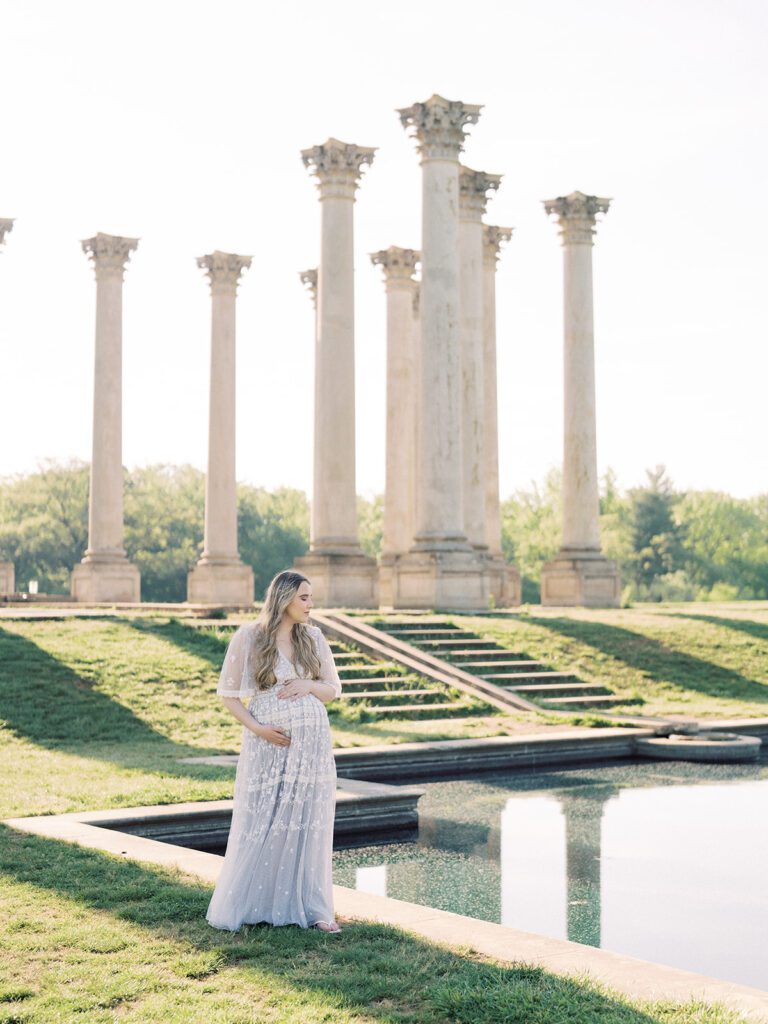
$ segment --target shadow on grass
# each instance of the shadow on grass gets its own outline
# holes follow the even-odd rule
[[[735,671],[683,652],[675,650],[648,636],[622,627],[593,622],[578,621],[567,618],[542,618],[530,616],[527,621],[531,624],[585,644],[640,672],[646,678],[662,683],[673,684],[681,689],[717,697],[764,703],[768,702],[768,687]]]
[[[666,611],[665,614],[670,617],[699,621],[740,632],[760,640],[768,641],[768,624],[746,619],[733,619],[704,614]]]
[[[111,744],[108,755],[96,758],[132,769],[141,768],[131,750],[132,746],[150,746],[159,756],[170,759],[163,766],[163,773],[198,779],[219,779],[228,772],[220,767],[176,764],[174,758],[215,753],[209,748],[197,748],[171,740],[132,712],[129,708],[94,688],[92,681],[81,676],[29,639],[0,627],[0,716],[7,729],[39,746],[89,757],[88,745]]]
[[[58,841],[28,835],[0,826],[3,871],[8,878],[35,888],[44,905],[47,892],[73,901],[70,944],[83,945],[88,924],[81,911],[96,910],[141,928],[160,944],[157,951],[143,949],[140,956],[155,955],[158,980],[184,955],[205,954],[207,991],[232,1000],[233,1019],[241,1020],[242,995],[262,993],[265,985],[289,998],[284,1021],[303,1006],[311,1013],[321,1007],[339,1021],[361,1016],[385,1024],[451,1021],[460,1024],[528,1024],[545,1021],[550,1024],[656,1024],[661,1020],[583,982],[561,978],[525,964],[493,965],[438,947],[388,926],[360,923],[349,925],[333,939],[311,930],[251,926],[236,934],[212,930],[204,920],[211,889],[204,884],[184,883],[167,873]],[[35,930],[28,890],[21,901],[17,920],[6,917],[5,925],[11,938],[16,928]],[[162,994],[171,1018],[185,992],[176,976]],[[49,936],[42,927],[37,942],[51,942],[51,956],[61,957],[61,927]],[[214,976],[228,967],[227,977],[214,989]],[[88,972],[88,957],[69,972]],[[707,1015],[675,1019],[706,1021]],[[66,1008],[72,1013],[76,1008],[70,995]],[[34,1011],[35,995],[25,1002]],[[201,976],[199,970],[186,976],[193,980]],[[54,998],[50,989],[41,998]],[[129,947],[122,956],[130,961]]]
[[[222,635],[218,635],[218,627],[205,628],[188,626],[176,619],[171,619],[165,622],[145,618],[125,617],[116,620],[122,625],[132,628],[140,634],[154,636],[174,645],[187,653],[206,661],[219,672],[223,662],[227,646],[236,629],[234,624],[227,625],[226,620],[222,620]]]

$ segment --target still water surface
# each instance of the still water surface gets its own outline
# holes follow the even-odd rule
[[[478,776],[461,780],[419,783],[427,792],[420,802],[420,830],[418,842],[338,851],[334,855],[335,883],[508,925],[515,928],[579,942],[768,990],[768,763],[754,765],[729,766],[658,762]]]

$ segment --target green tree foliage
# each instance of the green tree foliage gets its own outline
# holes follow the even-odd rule
[[[82,462],[48,464],[29,476],[0,480],[0,557],[14,561],[19,588],[26,588],[29,579],[37,579],[42,593],[68,594],[71,568],[82,558],[87,542],[89,467]],[[204,519],[204,474],[190,466],[155,465],[125,473],[124,490],[125,544],[128,557],[138,566],[142,577],[142,599],[146,601],[185,601],[187,573],[202,551]],[[273,493],[242,484],[238,489],[238,522],[240,555],[254,570],[257,597],[262,595],[274,573],[292,564],[294,558],[306,551],[308,544],[308,502],[303,492],[282,487]]]
[[[752,499],[740,500],[719,492],[690,492],[682,496],[677,507],[677,515],[686,535],[684,566],[688,575],[702,592],[713,591],[722,598],[762,598],[768,596],[768,494]]]
[[[717,492],[677,492],[662,466],[648,472],[646,485],[621,493],[613,473],[608,472],[601,483],[600,526],[603,551],[621,564],[626,600],[664,600],[768,598],[768,494],[742,500]],[[81,559],[87,545],[88,465],[80,462],[46,463],[34,474],[0,479],[0,557],[14,561],[19,588],[25,589],[30,579],[37,579],[41,592],[68,594],[70,569]],[[155,465],[125,473],[125,543],[128,556],[142,572],[142,598],[147,601],[184,601],[187,573],[202,551],[204,511],[204,474],[192,467]],[[254,569],[257,598],[262,596],[271,577],[308,549],[309,507],[305,493],[285,487],[273,492],[243,484],[237,488],[240,556]],[[542,564],[558,552],[561,533],[561,477],[552,470],[542,484],[518,491],[502,503],[502,539],[505,556],[519,567],[523,581],[523,601],[537,602]],[[383,496],[357,499],[360,539],[364,552],[374,557],[380,552],[383,520]]]
[[[282,487],[273,492],[245,485],[238,485],[238,518],[239,548],[242,559],[253,567],[256,599],[261,600],[272,577],[281,570],[291,566],[295,558],[307,552],[309,533],[309,504],[303,491]]]
[[[383,531],[384,495],[377,495],[370,499],[358,496],[357,501],[357,512],[360,544],[365,554],[375,558],[380,554]]]
[[[653,470],[646,471],[647,482],[645,487],[632,489],[629,493],[631,540],[631,551],[625,561],[625,566],[638,586],[650,586],[656,579],[675,572],[683,567],[683,547],[684,527],[675,517],[676,494],[663,466],[658,466]]]
[[[560,544],[562,512],[562,484],[560,471],[551,470],[541,487],[535,484],[529,490],[519,490],[501,504],[502,530],[502,547],[506,559],[517,566],[521,574],[523,602],[534,602],[539,601],[541,565],[554,556]]]
[[[30,579],[37,579],[41,593],[69,593],[69,571],[82,557],[87,544],[88,520],[88,464],[76,461],[60,465],[52,462],[43,464],[36,474],[0,479],[0,557],[14,562],[17,587],[26,589]]]

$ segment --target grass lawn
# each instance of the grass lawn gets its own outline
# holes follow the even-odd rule
[[[768,717],[768,602],[747,602],[727,604],[642,605],[629,609],[563,611],[532,608],[500,618],[456,618],[456,622],[481,631],[558,669],[574,669],[584,681],[604,684],[617,694],[642,701],[627,712],[657,715],[681,714],[694,717]]]
[[[648,1004],[626,1000],[578,979],[563,979],[526,965],[496,965],[467,949],[450,951],[390,927],[351,923],[338,937],[294,928],[249,927],[236,934],[214,931],[203,920],[211,890],[190,878],[53,841],[15,833],[0,826],[3,874],[0,900],[3,928],[0,938],[0,1024],[115,1024],[254,1024],[258,1022],[316,1024],[584,1024],[736,1024],[743,1019],[730,1011],[698,1005]]]
[[[518,1024],[733,1024],[739,1017],[715,1008],[631,1004],[579,981],[561,979],[524,966],[499,967],[468,951],[450,952],[391,928],[355,923],[336,938],[297,929],[250,928],[235,936],[212,931],[202,919],[211,891],[198,881],[41,838],[22,835],[0,826],[1,903],[0,967],[0,1022],[115,1022],[238,1024],[242,1022],[508,1022]],[[7,784],[0,789],[0,817],[231,797],[233,768],[179,764],[178,758],[238,750],[240,731],[213,693],[228,634],[198,630],[165,617],[0,622],[0,771]],[[460,620],[558,668],[576,668],[581,676],[646,701],[637,711],[707,715],[765,715],[768,711],[768,605],[688,605],[570,614],[528,611],[505,617]],[[498,734],[563,720],[551,716],[486,716],[465,720],[352,722],[334,715],[334,742],[345,745]]]

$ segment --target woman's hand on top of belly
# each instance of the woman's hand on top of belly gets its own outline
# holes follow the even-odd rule
[[[295,678],[287,681],[278,694],[278,699],[282,700],[286,699],[295,700],[311,694],[313,684],[313,680]]]

